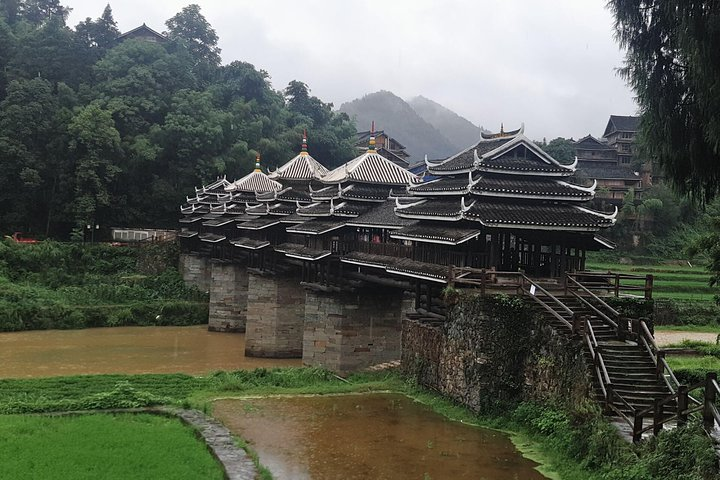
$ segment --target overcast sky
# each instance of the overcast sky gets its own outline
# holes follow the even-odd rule
[[[339,107],[342,103],[379,90],[388,90],[406,99],[420,94],[444,105],[477,124],[496,132],[502,121],[508,130],[524,122],[527,135],[533,139],[601,135],[610,114],[629,115],[637,113],[631,92],[615,72],[624,58],[613,38],[612,15],[604,8],[605,0],[269,0],[195,1],[219,36],[223,63],[241,59],[269,72],[275,89],[283,89],[293,78],[307,83],[313,94]],[[125,32],[144,23],[158,31],[165,31],[165,21],[193,0],[117,0],[110,3],[120,31]],[[66,0],[62,3],[73,8],[68,23],[71,27],[87,17],[98,18],[107,2],[95,0]]]

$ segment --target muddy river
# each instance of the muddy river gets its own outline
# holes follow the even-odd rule
[[[208,332],[206,325],[186,327],[130,327],[96,328],[77,330],[56,330],[0,333],[0,378],[38,377],[83,374],[125,373],[175,373],[202,374],[215,370],[253,369],[260,367],[289,366],[301,366],[301,359],[271,359],[249,358],[244,356],[244,334],[235,334]]]
[[[536,463],[522,457],[506,435],[499,432],[474,427],[448,420],[427,407],[401,395],[391,394],[365,394],[360,395],[288,397],[219,400],[214,403],[213,416],[217,417],[236,434],[249,441],[262,462],[278,480],[391,479],[395,480],[484,479],[490,480],[507,479],[533,480],[546,478],[535,469]]]

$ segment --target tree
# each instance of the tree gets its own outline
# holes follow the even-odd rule
[[[114,164],[119,153],[120,141],[120,134],[115,128],[111,112],[101,108],[96,104],[91,104],[77,112],[67,129],[71,135],[70,150],[76,156],[75,171],[75,197],[73,202],[76,228],[82,228],[87,224],[93,224],[104,221],[100,212],[103,207],[109,207],[111,200],[108,186],[119,172],[119,168]]]
[[[108,4],[99,18],[93,21],[89,17],[84,21],[78,24],[75,29],[78,40],[82,42],[86,48],[94,51],[96,60],[100,59],[111,48],[116,45],[116,40],[120,33],[112,14],[112,10],[109,4]]]
[[[610,0],[608,4],[615,16],[616,36],[622,47],[627,49],[625,64],[620,72],[633,89],[640,107],[641,120],[639,145],[644,156],[654,159],[664,170],[667,176],[677,190],[702,203],[707,202],[720,191],[720,95],[716,92],[720,81],[720,63],[716,60],[720,47],[720,4],[713,0],[688,1],[684,0]]]
[[[201,13],[199,5],[192,3],[167,21],[168,33],[170,38],[178,42],[187,49],[194,60],[194,70],[197,77],[205,82],[209,82],[220,64],[220,49],[217,45],[218,37],[215,31]]]
[[[561,137],[557,137],[548,143],[543,142],[538,144],[542,149],[552,157],[561,163],[566,164],[572,163],[576,155],[574,143],[572,140],[566,139]]]

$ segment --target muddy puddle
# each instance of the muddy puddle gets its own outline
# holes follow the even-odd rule
[[[505,434],[450,421],[423,405],[397,394],[367,394],[363,395],[288,397],[221,400],[214,402],[213,415],[224,423],[236,434],[249,441],[262,462],[278,480],[392,479],[397,480],[482,479],[492,480],[505,479],[532,480],[546,478],[535,469],[537,463],[524,458]]]

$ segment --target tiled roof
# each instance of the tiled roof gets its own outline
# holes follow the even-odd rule
[[[270,179],[281,180],[307,180],[318,179],[328,173],[327,169],[310,155],[305,152],[303,152],[292,159],[274,171],[269,173],[268,176]]]
[[[332,215],[331,206],[330,202],[318,202],[311,204],[298,207],[297,210],[298,215],[305,216],[322,216],[327,217]]]
[[[365,184],[352,184],[347,187],[343,188],[341,192],[341,198],[354,200],[367,201],[383,201],[387,199],[391,190],[389,186],[377,186]]]
[[[294,233],[314,235],[321,235],[338,229],[345,226],[346,222],[341,220],[332,221],[313,219],[287,228],[286,231],[289,233]]]
[[[403,206],[395,209],[396,214],[402,218],[419,219],[424,218],[451,221],[460,220],[462,217],[462,205],[460,199],[453,199],[449,200],[424,200],[408,206]]]
[[[356,251],[352,251],[341,257],[341,262],[346,263],[380,268],[384,268],[397,262],[398,257],[379,255]]]
[[[453,245],[457,245],[474,238],[481,234],[482,230],[478,228],[454,228],[439,222],[432,224],[424,222],[404,227],[391,233],[390,237],[396,239],[407,240],[431,243],[436,243]]]
[[[282,185],[278,182],[270,179],[267,175],[259,171],[254,171],[243,177],[235,181],[230,185],[226,187],[226,191],[235,192],[267,192],[282,189]]]
[[[604,167],[596,166],[591,167],[581,166],[577,169],[576,174],[583,174],[591,179],[612,179],[633,180],[640,181],[640,176],[628,167],[622,166],[602,166]]]
[[[379,255],[370,254],[359,252],[351,252],[341,258],[341,262],[358,265],[362,265],[379,268],[383,268],[389,273],[415,278],[419,278],[446,284],[448,272],[447,266],[415,261],[410,259]]]
[[[268,213],[271,215],[289,215],[295,213],[297,208],[295,204],[291,204],[282,202],[278,202],[277,204],[271,205]]]
[[[227,238],[223,235],[214,234],[210,233],[202,233],[198,236],[201,241],[209,243],[218,243],[226,239]]]
[[[331,255],[332,252],[325,250],[317,250],[308,248],[301,245],[286,243],[273,247],[275,251],[282,253],[289,257],[305,260],[316,261]]]
[[[312,200],[317,201],[325,200],[336,199],[340,198],[341,187],[340,183],[336,185],[329,186],[316,190],[311,189],[310,194]]]
[[[216,228],[217,227],[221,227],[234,222],[234,218],[225,217],[217,218],[205,221],[202,224],[203,226]]]
[[[613,216],[566,204],[543,204],[537,205],[500,202],[476,201],[463,215],[465,219],[477,221],[488,227],[525,228],[541,228],[563,230],[597,230],[602,227],[607,227],[615,224]]]
[[[461,174],[457,176],[447,176],[443,177],[416,185],[411,185],[407,191],[413,195],[421,196],[436,195],[462,195],[468,193],[470,189],[470,181],[469,174]]]
[[[202,220],[204,218],[201,216],[187,216],[180,219],[179,222],[185,224],[194,223]]]
[[[366,212],[371,209],[374,205],[373,203],[352,201],[343,201],[334,206],[333,214],[339,216],[352,217],[356,217]]]
[[[285,223],[292,224],[302,223],[308,221],[314,217],[309,217],[311,218],[301,216],[296,213],[292,213],[292,214],[285,216],[281,217],[280,219],[281,223]]]
[[[253,215],[259,216],[263,216],[269,214],[269,204],[265,203],[261,203],[253,205],[248,204],[246,207],[246,213]]]
[[[548,164],[536,158],[525,158],[513,157],[508,155],[497,158],[487,159],[483,159],[476,167],[477,171],[492,172],[498,172],[502,173],[507,171],[520,172],[524,174],[543,174],[558,173],[569,176],[574,172],[573,168],[565,167],[558,165]]]
[[[372,209],[347,222],[347,226],[360,227],[368,227],[387,228],[391,229],[398,228],[416,223],[415,221],[398,217],[394,211],[396,204],[394,200],[388,200],[383,203],[373,207]]]
[[[245,237],[241,237],[230,241],[229,243],[237,247],[252,250],[258,250],[270,245],[269,241],[260,240],[252,239]]]
[[[224,203],[224,204],[213,207],[210,210],[211,213],[223,214],[236,215],[241,215],[245,213],[245,204],[228,203]]]
[[[377,153],[372,151],[368,151],[345,164],[331,171],[320,180],[324,183],[333,183],[356,182],[380,185],[407,185],[418,181],[417,177],[407,170],[399,166]]]
[[[265,216],[254,220],[250,220],[246,222],[240,223],[237,226],[237,228],[247,230],[261,230],[278,224],[281,222],[277,216]]]
[[[198,235],[197,231],[186,230],[184,229],[179,232],[178,232],[177,236],[181,238],[190,238],[194,237]]]
[[[471,189],[472,194],[511,197],[537,197],[554,198],[559,197],[570,200],[582,201],[591,200],[594,195],[594,189],[577,186],[566,182],[549,179],[528,178],[505,176],[483,176]]]
[[[625,116],[611,115],[605,130],[603,137],[608,135],[615,131],[625,131],[634,132],[638,131],[640,122],[640,117],[634,116]]]
[[[615,151],[615,149],[607,144],[606,142],[602,142],[591,135],[588,135],[573,143],[576,149],[606,150]]]
[[[206,193],[223,194],[225,188],[231,184],[224,175],[222,178],[218,177],[215,181],[207,185],[205,185],[199,188],[195,188],[196,193]]]
[[[245,203],[248,202],[252,203],[256,203],[256,192],[232,192],[232,201],[235,202]]]
[[[465,150],[439,163],[428,163],[428,171],[431,173],[447,173],[465,171],[473,168],[475,160],[475,156],[474,152],[476,151],[479,157],[494,150],[511,141],[513,137],[504,137],[495,139],[481,141],[476,145]]]

